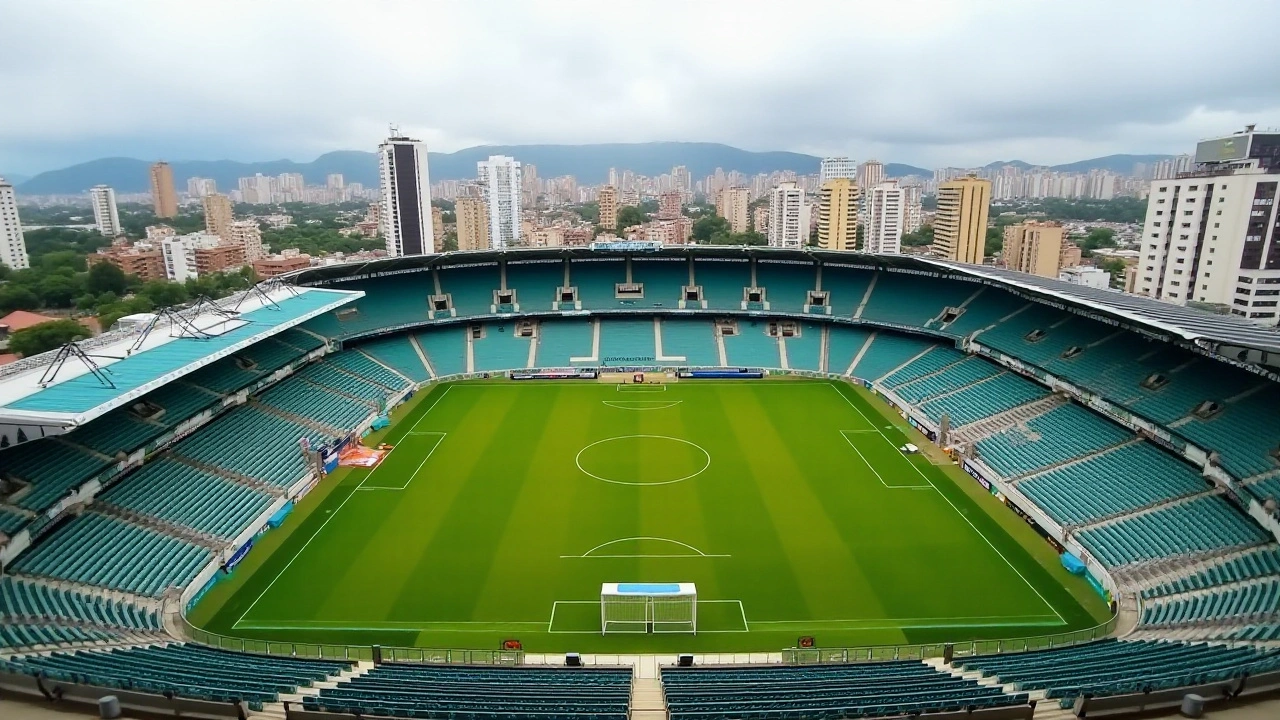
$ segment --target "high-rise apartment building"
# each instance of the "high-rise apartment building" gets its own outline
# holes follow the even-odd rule
[[[746,233],[749,228],[749,191],[747,187],[736,186],[727,188],[721,191],[716,200],[716,213],[727,221],[731,233]]]
[[[1243,132],[1198,143],[1194,168],[1172,179],[1155,179],[1151,184],[1135,285],[1136,293],[1181,305],[1190,301],[1220,305],[1234,314],[1263,325],[1276,326],[1280,312],[1280,208],[1280,133],[1258,132],[1251,125]]]
[[[380,193],[382,205],[380,215],[381,229],[389,256],[419,255],[435,251],[435,242],[430,214],[431,199],[427,148],[423,142],[400,135],[396,128],[392,128],[391,136],[379,146]]]
[[[202,198],[217,191],[216,181],[210,178],[192,177],[187,180],[187,193],[190,197],[197,198]]]
[[[25,269],[29,267],[29,258],[27,252],[13,186],[7,181],[0,177],[0,265],[14,269]]]
[[[901,238],[905,221],[905,191],[894,181],[885,181],[878,184],[869,189],[866,202],[868,219],[864,234],[866,252],[876,254],[901,254]]]
[[[885,180],[885,173],[883,164],[876,159],[871,159],[858,166],[857,171],[857,181],[859,186],[864,192],[881,183]]]
[[[769,247],[798,248],[805,245],[809,234],[809,207],[805,202],[804,191],[794,182],[784,182],[772,189],[770,197],[770,220],[767,237]]]
[[[942,183],[938,186],[937,207],[934,223],[934,254],[942,259],[971,264],[982,264],[985,257],[985,244],[991,192],[991,181],[973,176],[967,176]]]
[[[904,233],[913,233],[919,230],[923,224],[923,207],[922,203],[923,189],[922,185],[903,185],[905,208]]]
[[[443,212],[441,208],[433,205],[431,207],[431,214],[434,242],[433,251],[437,252],[441,250],[440,244],[444,238],[445,230],[444,232]]]
[[[154,213],[159,218],[171,218],[176,216],[178,211],[177,194],[171,166],[167,162],[161,161],[153,164],[150,168],[151,191],[154,205]]]
[[[206,232],[230,241],[230,227],[234,219],[233,212],[233,204],[228,196],[216,193],[204,196],[202,203],[205,219]]]
[[[326,188],[330,190],[335,190],[340,191],[344,189],[345,185],[345,179],[342,173],[332,173],[327,175],[326,180]]]
[[[818,246],[824,249],[848,251],[857,250],[857,234],[859,203],[859,190],[854,180],[848,177],[838,177],[826,181],[821,187],[818,208]]]
[[[770,207],[767,205],[758,205],[752,212],[752,231],[763,235],[768,233]]]
[[[457,230],[457,244],[459,250],[478,250],[490,248],[489,231],[489,215],[487,205],[484,198],[465,196],[457,198],[455,205],[455,210]]]
[[[228,236],[222,236],[225,243],[243,246],[244,261],[251,263],[265,257],[260,226],[256,220],[231,221],[227,228]]]
[[[659,196],[659,201],[657,219],[662,220],[671,220],[678,219],[682,214],[683,196],[681,192],[674,190],[663,192]]]
[[[599,223],[602,228],[613,231],[618,230],[618,196],[617,189],[612,185],[606,185],[598,192]]]
[[[1063,263],[1064,229],[1059,223],[1049,222],[1027,221],[1005,227],[1003,235],[1002,261],[1006,268],[1043,277],[1058,278]]]
[[[488,207],[489,219],[489,240],[491,249],[501,249],[519,245],[522,231],[521,192],[522,183],[521,164],[510,156],[490,156],[488,160],[477,162],[477,176],[484,190],[484,197]]]
[[[856,162],[846,157],[829,157],[823,159],[820,164],[819,181],[820,185],[824,185],[831,180],[844,178],[849,179],[856,179],[858,175],[858,167]]]
[[[90,189],[90,198],[98,231],[107,238],[114,238],[122,233],[117,207],[114,189],[105,185],[96,185]]]
[[[85,258],[88,267],[101,263],[111,264],[121,269],[124,274],[136,276],[143,281],[166,280],[166,271],[159,243],[151,242],[132,244],[123,238],[114,242],[108,247],[99,249]]]

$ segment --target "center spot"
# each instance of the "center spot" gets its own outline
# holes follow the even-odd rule
[[[631,435],[596,441],[577,453],[576,464],[584,474],[605,482],[624,485],[666,485],[690,479],[702,473],[710,464],[710,456],[701,446],[683,439],[657,435]]]

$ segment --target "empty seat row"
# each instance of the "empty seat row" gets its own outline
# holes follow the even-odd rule
[[[920,408],[937,423],[945,413],[950,419],[952,427],[957,427],[1005,412],[1019,406],[1040,400],[1048,396],[1048,390],[1013,373],[1005,372],[986,380],[969,386],[942,397],[925,402]]]
[[[246,405],[226,414],[175,446],[176,454],[275,485],[287,487],[304,478],[309,470],[298,443],[300,438],[306,438],[312,447],[317,447],[329,441],[327,436],[297,423],[276,416]]]
[[[1231,587],[1196,595],[1152,601],[1144,605],[1141,622],[1148,625],[1164,625],[1211,621],[1242,621],[1254,619],[1258,616],[1272,617],[1280,610],[1280,578]]]
[[[1057,407],[1024,423],[981,440],[977,443],[978,455],[984,462],[1006,477],[1012,477],[1089,454],[1132,437],[1126,430],[1079,406],[1070,404]]]
[[[406,378],[388,369],[363,353],[356,351],[344,351],[326,356],[324,361],[344,370],[358,377],[375,383],[388,390],[395,391],[403,389],[409,385]]]
[[[351,429],[370,416],[372,409],[368,404],[333,392],[300,377],[292,377],[274,386],[262,394],[258,399],[264,404],[339,430]]]
[[[968,357],[943,369],[938,372],[898,386],[895,391],[903,400],[913,404],[981,382],[997,375],[1000,371],[994,364],[982,358],[976,357]]]
[[[98,629],[67,626],[5,622],[0,625],[0,648],[15,648],[108,640],[116,637],[115,633]]]
[[[1280,575],[1280,547],[1273,543],[1257,550],[1225,560],[1196,573],[1146,589],[1141,593],[1144,599],[1208,588],[1228,583],[1242,581],[1270,575]]]
[[[380,339],[358,345],[358,350],[373,357],[415,383],[426,382],[431,377],[407,334],[393,337]]]
[[[1211,551],[1263,542],[1269,536],[1219,495],[1207,495],[1096,527],[1087,528],[1077,533],[1076,538],[1105,564],[1111,567],[1183,554]]]
[[[306,366],[299,372],[299,376],[338,392],[379,405],[385,403],[388,393],[387,389],[371,381],[367,381],[339,369],[333,365],[323,361]]]
[[[147,464],[98,497],[101,501],[228,539],[233,538],[270,505],[271,497],[265,493],[223,478],[169,458],[161,458]]]
[[[3,576],[0,580],[0,616],[50,619],[56,621],[79,621],[107,627],[117,627],[130,630],[153,631],[162,629],[161,621],[156,611],[141,608],[135,604],[53,587],[35,582]]]

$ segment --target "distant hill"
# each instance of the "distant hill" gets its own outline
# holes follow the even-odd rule
[[[885,170],[886,176],[893,178],[899,178],[911,175],[926,177],[932,177],[933,172],[932,170],[904,164],[896,163],[885,163]]]
[[[0,172],[0,178],[1,178],[14,185],[20,184],[30,179],[30,176],[14,173],[10,173]]]
[[[1053,170],[1061,172],[1087,172],[1094,169],[1107,170],[1120,174],[1128,174],[1132,172],[1135,165],[1139,163],[1150,165],[1176,156],[1159,154],[1141,155],[1118,154],[1065,164],[1053,166]]]

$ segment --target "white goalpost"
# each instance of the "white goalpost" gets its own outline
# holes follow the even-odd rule
[[[602,634],[615,633],[696,633],[697,597],[695,583],[603,583],[601,593],[601,622]]]

